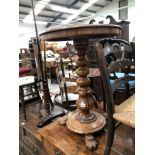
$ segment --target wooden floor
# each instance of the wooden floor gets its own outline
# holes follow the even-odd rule
[[[20,124],[19,125],[20,133],[19,131],[20,147],[20,155],[41,155],[42,153],[42,147],[41,138],[37,131],[38,130],[37,125],[40,119],[39,108],[40,110],[40,103],[32,103],[34,104],[30,104],[26,105],[27,119],[29,120],[25,123],[22,122],[23,118],[23,116],[20,107],[19,117],[20,115],[19,120]],[[134,129],[128,127],[124,125],[120,124],[116,129],[113,147],[112,148],[111,155],[133,155],[135,154],[134,149]],[[29,139],[31,139],[32,145],[31,143],[29,148],[29,145],[24,143],[28,143],[24,138],[25,132],[29,133],[31,135]],[[23,144],[24,146],[26,145],[28,151],[25,151],[23,148]],[[60,107],[55,107],[55,110],[58,110],[56,109]],[[104,140],[103,143],[105,143]]]

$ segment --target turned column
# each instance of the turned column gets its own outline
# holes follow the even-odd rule
[[[79,109],[79,111],[76,116],[76,118],[79,122],[84,123],[88,123],[93,121],[96,120],[96,115],[95,117],[94,113],[90,113],[90,109],[94,106],[93,105],[92,101],[87,92],[88,92],[89,87],[90,83],[90,81],[87,77],[87,76],[89,73],[89,69],[87,67],[88,61],[86,57],[86,52],[88,45],[88,40],[86,39],[81,39],[77,40],[74,40],[74,46],[75,48],[78,52],[78,57],[77,64],[79,68],[76,71],[77,76],[78,74],[78,79],[76,80],[78,88],[77,87],[77,91],[79,94],[79,98],[76,103],[77,105],[77,109]]]
[[[50,105],[51,105],[53,109],[54,106],[51,100],[51,98],[49,93],[48,84],[46,80],[45,79],[43,83],[43,87],[44,97],[43,95],[44,102],[45,116],[47,116],[51,115],[51,109]]]
[[[79,98],[76,103],[77,107],[77,110],[70,114],[67,118],[66,124],[68,128],[72,131],[76,133],[83,134],[85,135],[85,141],[86,147],[87,147],[91,150],[96,149],[97,147],[97,143],[93,135],[92,134],[100,130],[105,126],[106,122],[105,118],[100,114],[96,112],[91,110],[93,106],[93,101],[90,96],[89,93],[89,87],[90,81],[87,77],[88,73],[89,75],[89,70],[87,67],[88,61],[86,57],[86,52],[88,45],[88,39],[84,39],[78,39],[74,40],[74,46],[75,48],[78,52],[78,57],[77,64],[79,68],[76,71],[77,76],[78,74],[78,79],[76,80],[77,84],[77,91],[79,94]]]

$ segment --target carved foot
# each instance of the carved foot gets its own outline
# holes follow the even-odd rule
[[[90,151],[91,149],[91,151],[96,149],[97,147],[97,143],[93,135],[89,134],[90,135],[85,135],[85,140],[86,146]]]
[[[64,126],[66,125],[67,119],[68,118],[67,115],[65,116],[59,120],[59,125]]]

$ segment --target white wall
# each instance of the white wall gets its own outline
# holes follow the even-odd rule
[[[96,20],[98,20],[99,21],[104,19],[105,23],[106,22],[108,21],[105,19],[107,15],[111,15],[112,16],[117,20],[118,20],[118,1],[116,1],[112,2],[109,6],[104,7],[106,8],[100,9],[97,11],[97,15]]]
[[[130,29],[129,34],[129,39],[130,41],[134,38],[132,37],[135,37],[135,28],[136,30],[135,26],[136,28],[135,24],[136,26],[135,18],[136,20],[135,6],[135,0],[129,0],[129,4],[130,6],[128,10],[128,21],[130,21],[130,25],[129,29],[130,27],[129,31]]]
[[[19,48],[28,48],[28,43],[31,37],[35,37],[36,35],[35,31],[34,24],[25,24],[21,22],[19,24]],[[38,34],[42,32],[43,31],[45,31],[45,26],[43,25],[37,25],[38,33]]]

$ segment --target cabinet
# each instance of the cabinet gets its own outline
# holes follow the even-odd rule
[[[128,42],[129,42],[129,26],[130,22],[129,21],[125,21],[123,20],[119,22],[116,21],[113,17],[109,15],[110,16],[105,17],[110,19],[110,23],[108,24],[114,24],[118,25],[122,27],[121,35],[117,36],[117,38],[125,40]]]
[[[24,128],[20,127],[20,133],[23,133],[23,135],[20,135],[19,142],[19,151],[20,155],[42,155],[43,153],[42,149],[42,145],[41,141],[34,136],[34,134],[33,134]]]

